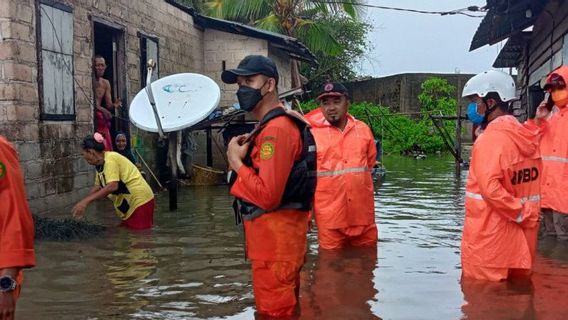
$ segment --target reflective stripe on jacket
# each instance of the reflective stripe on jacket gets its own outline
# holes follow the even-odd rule
[[[324,117],[322,112],[319,108],[306,115],[312,126],[312,133],[315,139],[317,148],[317,174],[318,178],[314,200],[314,211],[318,227],[334,229],[373,224],[375,220],[374,215],[374,198],[371,171],[375,163],[376,155],[376,148],[373,134],[366,124],[349,115],[347,124],[343,131],[331,125]]]
[[[566,196],[566,190],[568,190],[568,108],[565,106],[558,106],[559,110],[548,119],[543,127],[543,133],[540,142],[540,149],[543,162],[542,189],[542,199],[541,206],[544,208],[549,208],[562,213],[568,214],[568,200]],[[560,74],[564,79],[568,80],[568,66],[562,66],[553,72]]]
[[[461,249],[463,263],[490,268],[517,268],[530,269],[534,260],[540,203],[540,178],[542,166],[538,150],[539,130],[530,130],[522,125],[512,116],[501,116],[490,123],[484,133],[478,137],[473,147],[471,163],[466,187],[465,208],[465,217]]]

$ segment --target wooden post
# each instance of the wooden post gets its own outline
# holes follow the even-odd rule
[[[456,159],[456,170],[461,170],[462,154],[462,110],[458,100],[457,115],[456,126],[456,130],[455,151],[457,156]]]
[[[177,170],[178,172],[177,163],[177,132],[170,132],[168,135],[168,161],[170,168],[170,179],[168,184],[169,202],[169,210],[173,211],[177,210]]]
[[[209,125],[206,130],[206,152],[207,157],[206,162],[207,160],[207,166],[211,167],[213,166],[212,149],[212,129]]]
[[[462,110],[460,102],[461,83],[461,79],[458,74],[458,81],[456,102],[457,106],[456,132],[455,147],[455,151],[457,156],[456,159],[456,173],[461,171],[462,156],[462,125],[461,121],[462,115]]]

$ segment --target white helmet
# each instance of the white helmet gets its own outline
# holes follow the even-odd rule
[[[463,90],[462,97],[465,97],[473,95],[479,95],[480,97],[484,97],[491,92],[496,92],[504,103],[505,102],[516,99],[516,87],[513,78],[508,74],[504,72],[496,70],[489,70],[474,76],[466,83]]]

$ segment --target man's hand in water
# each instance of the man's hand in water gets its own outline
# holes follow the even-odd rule
[[[71,212],[74,218],[79,219],[81,219],[83,216],[88,204],[86,201],[82,200],[81,200],[72,208]]]

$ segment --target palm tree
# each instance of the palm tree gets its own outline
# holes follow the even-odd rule
[[[204,13],[210,16],[245,23],[262,29],[283,34],[300,39],[311,51],[324,53],[330,56],[335,56],[341,53],[344,49],[334,38],[330,25],[323,23],[324,19],[315,19],[337,15],[343,15],[351,19],[358,20],[361,13],[361,6],[362,0],[204,0]],[[292,60],[292,87],[297,87],[301,85],[298,61]]]

